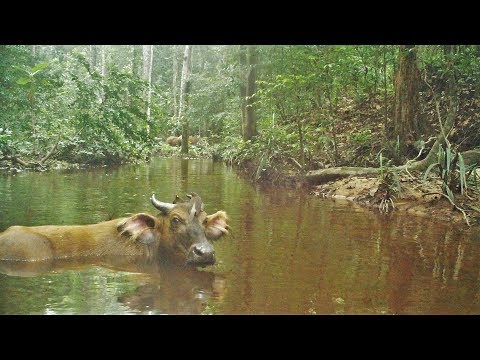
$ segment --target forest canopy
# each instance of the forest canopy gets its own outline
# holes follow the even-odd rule
[[[378,167],[380,153],[384,162],[400,166],[410,159],[425,157],[443,130],[454,152],[472,150],[480,146],[480,122],[478,118],[480,71],[480,47],[463,45],[400,45],[275,45],[271,46],[97,45],[2,45],[0,49],[0,165],[44,169],[53,161],[82,164],[109,164],[145,160],[155,154],[178,155],[181,147],[170,147],[165,140],[170,136],[197,137],[198,143],[183,142],[181,152],[196,156],[220,158],[233,163],[252,160],[257,164],[257,175],[263,169],[301,172],[343,166]]]

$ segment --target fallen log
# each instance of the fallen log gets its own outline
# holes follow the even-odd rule
[[[367,177],[376,176],[381,172],[381,168],[363,167],[339,167],[335,168],[332,168],[313,170],[306,173],[305,178],[308,183],[315,185],[351,176],[358,176]],[[389,168],[396,171],[410,170],[408,171],[424,171],[431,163],[435,163],[436,159],[433,157],[427,157],[427,158],[400,166],[393,167]],[[480,165],[480,150],[470,150],[462,153],[466,165]]]

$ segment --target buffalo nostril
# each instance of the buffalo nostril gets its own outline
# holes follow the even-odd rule
[[[204,254],[202,250],[196,247],[194,247],[193,250],[194,254],[201,257]]]

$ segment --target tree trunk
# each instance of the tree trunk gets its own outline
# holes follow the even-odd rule
[[[33,153],[36,157],[38,154],[38,145],[39,147],[37,133],[36,105],[35,92],[34,87],[31,86],[28,92],[28,98],[30,107],[31,121],[32,132],[33,146]]]
[[[334,151],[334,159],[335,163],[337,162],[340,156],[339,155],[338,148],[337,143],[338,145],[336,130],[336,119],[334,106],[332,98],[332,84],[331,84],[326,88],[329,110],[330,117],[331,123],[331,129]],[[326,70],[328,75],[328,67]]]
[[[36,45],[32,45],[32,56],[35,57],[37,52],[36,49],[37,51],[37,47]]]
[[[90,58],[90,69],[92,72],[96,70],[97,60],[97,46],[95,45],[91,45],[89,46]]]
[[[106,52],[105,45],[103,45],[99,48],[101,48],[101,74],[103,78],[106,76]]]
[[[241,122],[242,136],[245,132],[244,129],[244,125],[246,122],[246,84],[247,80],[246,73],[247,73],[246,69],[247,65],[246,54],[246,45],[240,45],[239,50],[239,67],[240,89],[240,102],[242,118],[241,117]]]
[[[247,48],[247,68],[248,66],[247,75],[246,98],[246,111],[244,124],[243,129],[243,137],[245,141],[250,140],[257,135],[256,124],[256,116],[254,106],[255,99],[254,98],[256,91],[256,73],[257,57],[255,47],[256,46],[250,45]]]
[[[178,59],[179,51],[179,46],[174,44],[173,49],[173,67],[172,71],[173,73],[172,80],[172,84],[173,106],[173,116],[174,120],[178,121],[178,95],[177,97],[178,89],[178,81],[179,63]]]
[[[149,72],[150,56],[151,45],[143,45],[143,79],[146,81],[148,81]]]
[[[140,72],[141,61],[142,51],[142,47],[139,45],[133,45],[132,64],[132,74],[138,76],[139,76]]]
[[[386,58],[387,52],[387,45],[384,45],[383,48],[383,76],[384,96],[384,128],[387,129],[388,121],[388,111],[387,90],[387,62]]]
[[[142,78],[146,81],[148,85],[146,93],[147,103],[146,109],[147,119],[147,132],[149,132],[149,126],[151,110],[151,82],[153,54],[153,45],[142,45],[143,59],[143,67]]]
[[[400,154],[405,154],[407,146],[411,145],[416,140],[418,133],[418,129],[417,120],[419,72],[416,61],[416,49],[414,45],[400,45],[399,50],[399,54],[398,69],[396,74],[395,85],[394,126],[394,140],[399,140],[400,150]]]
[[[148,66],[148,84],[147,105],[147,131],[148,133],[150,128],[151,110],[151,101],[152,85],[152,81],[153,49],[153,45],[150,45],[149,53]]]
[[[187,97],[190,90],[190,69],[192,49],[192,45],[186,45],[184,53],[182,70],[181,83],[180,95],[179,106],[179,118],[181,122],[182,126],[182,153],[188,154],[188,147],[189,125],[188,118],[185,113],[186,113]]]
[[[305,145],[303,131],[303,122],[300,116],[301,115],[297,115],[297,128],[299,136],[299,143],[301,152],[300,153],[301,157],[300,162],[301,160],[302,171],[302,175],[303,173],[303,169],[305,169],[305,164],[306,166],[305,159]]]

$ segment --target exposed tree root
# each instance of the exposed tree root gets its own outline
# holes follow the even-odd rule
[[[45,163],[56,151],[59,143],[61,139],[61,137],[59,137],[56,142],[55,144],[49,152],[43,157],[38,161],[27,161],[22,159],[16,155],[6,156],[0,158],[0,161],[6,161],[4,160],[11,161],[13,165],[14,164],[18,164],[26,168],[30,168],[40,166],[38,167],[42,167]]]
[[[465,210],[461,208],[457,205],[446,195],[442,193],[438,192],[431,192],[423,195],[423,196],[432,195],[440,195],[446,198],[458,211],[462,212],[463,215],[466,222],[468,226],[471,226],[468,220]]]

